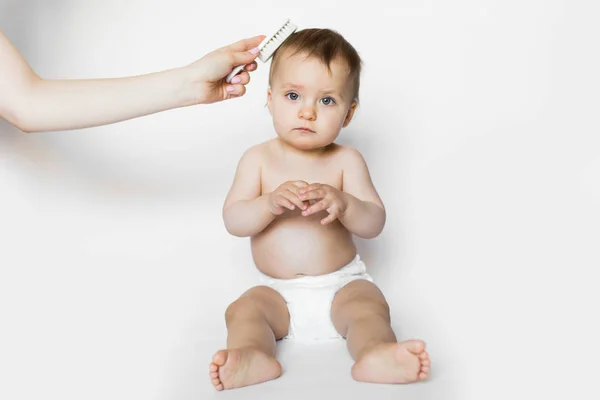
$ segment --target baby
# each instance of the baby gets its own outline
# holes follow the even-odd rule
[[[283,369],[275,357],[276,341],[285,338],[308,340],[344,337],[354,362],[351,373],[354,380],[378,383],[407,383],[427,379],[431,361],[421,340],[398,342],[390,325],[389,307],[382,293],[374,284],[357,252],[353,237],[374,238],[383,230],[386,216],[385,209],[372,181],[365,161],[357,150],[334,143],[342,128],[349,124],[357,107],[360,77],[361,59],[352,45],[336,32],[326,29],[307,29],[295,32],[277,51],[273,57],[269,79],[268,104],[277,137],[248,149],[242,156],[223,208],[225,227],[233,236],[250,237],[253,259],[261,275],[262,285],[251,288],[228,307],[225,316],[228,330],[227,349],[218,351],[213,357],[209,372],[212,383],[217,390],[241,387],[275,379],[281,375]]]

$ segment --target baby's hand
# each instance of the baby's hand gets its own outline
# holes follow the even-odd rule
[[[316,200],[320,200],[312,205],[307,209],[303,211],[302,215],[307,216],[325,210],[330,214],[327,217],[321,220],[321,224],[324,225],[331,223],[341,216],[345,211],[347,207],[347,202],[343,192],[327,184],[314,183],[300,189],[300,200],[305,201]]]
[[[299,197],[299,190],[304,187],[308,186],[307,182],[299,180],[295,181],[288,181],[283,183],[272,192],[269,194],[268,203],[270,212],[275,215],[282,215],[286,208],[293,211],[297,207],[303,210],[307,207]]]

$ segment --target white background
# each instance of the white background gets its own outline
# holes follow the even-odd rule
[[[269,34],[288,17],[301,27],[326,27],[338,30],[358,49],[364,61],[360,108],[353,123],[343,131],[338,142],[356,146],[365,157],[388,212],[387,227],[378,239],[359,242],[362,257],[391,304],[394,327],[400,339],[421,338],[427,342],[434,366],[430,382],[418,385],[388,388],[350,382],[350,361],[342,347],[304,357],[304,371],[293,353],[286,353],[284,378],[266,385],[214,395],[206,376],[211,353],[225,344],[224,309],[257,278],[250,257],[248,240],[229,237],[222,224],[221,207],[242,151],[275,135],[265,106],[268,65],[259,65],[245,97],[224,103],[176,110],[108,126],[72,132],[24,134],[0,120],[0,399],[128,399],[265,398],[344,397],[376,395],[380,398],[448,399],[561,398],[596,398],[599,350],[597,272],[600,265],[600,180],[598,14],[600,7],[593,1],[369,1],[354,5],[347,1],[302,1],[294,8],[280,8],[280,1],[235,1],[227,2],[126,0],[0,0],[0,27],[40,75],[47,78],[87,78],[135,75],[185,65],[217,47],[259,33]]]

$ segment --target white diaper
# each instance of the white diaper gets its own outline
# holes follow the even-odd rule
[[[286,301],[290,316],[290,324],[288,334],[284,339],[294,339],[304,341],[341,338],[332,324],[330,314],[332,302],[336,293],[349,282],[356,280],[363,280],[374,281],[366,272],[366,267],[358,255],[350,263],[333,273],[317,276],[306,276],[290,279],[277,279],[261,274],[261,283],[277,291]]]

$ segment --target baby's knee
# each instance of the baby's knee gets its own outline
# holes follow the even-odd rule
[[[242,296],[230,304],[227,308],[225,312],[225,319],[227,323],[233,320],[241,318],[248,319],[258,318],[262,314],[260,309],[252,298]]]
[[[356,313],[358,317],[362,317],[367,318],[371,316],[377,316],[382,318],[388,321],[390,320],[390,308],[388,304],[385,300],[378,298],[374,298],[372,299],[362,299],[357,301],[356,308]]]

